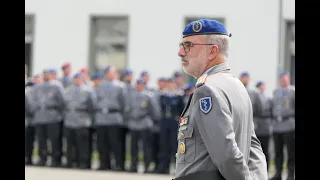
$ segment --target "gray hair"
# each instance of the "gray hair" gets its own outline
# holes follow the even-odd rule
[[[219,35],[213,34],[215,35],[204,35],[204,40],[206,40],[208,44],[214,44],[218,46],[219,47],[219,51],[221,55],[222,54],[225,58],[228,58],[228,53],[230,44],[229,42],[229,38],[230,40],[229,36],[223,35]]]

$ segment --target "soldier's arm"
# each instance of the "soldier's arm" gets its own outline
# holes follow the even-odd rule
[[[119,86],[120,91],[118,99],[119,100],[120,108],[120,112],[121,110],[124,115],[128,110],[128,106],[125,104],[127,104],[126,99],[127,99],[126,96],[127,98],[126,89],[123,87],[121,87]]]
[[[57,85],[57,100],[59,108],[60,111],[63,112],[65,108],[65,100],[64,89],[62,85]]]
[[[255,177],[255,179],[264,180],[268,180],[267,164],[265,160],[265,156],[262,150],[261,144],[260,143],[254,131],[255,130],[252,130],[251,137],[250,155],[249,157],[248,166],[251,173],[251,176]]]
[[[154,118],[155,120],[159,120],[160,118],[160,106],[158,105],[157,98],[155,95],[151,95],[153,96],[149,96],[149,111],[151,114],[153,119]]]
[[[256,108],[254,109],[256,109],[255,116],[260,117],[262,116],[262,110],[263,112],[262,107],[262,103],[258,93],[256,91],[255,93],[255,104]]]
[[[247,163],[244,158],[243,154],[237,146],[233,125],[232,115],[230,111],[229,107],[224,99],[219,95],[217,90],[210,88],[204,85],[195,90],[195,109],[196,123],[199,129],[200,134],[208,151],[213,163],[217,166],[219,171],[225,179],[232,180],[246,180],[250,179],[249,170]],[[207,97],[211,98],[211,108],[209,112],[205,113],[200,109],[200,99]],[[207,107],[210,107],[208,103],[207,102]]]

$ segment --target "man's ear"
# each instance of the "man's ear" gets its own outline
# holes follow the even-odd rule
[[[212,47],[210,47],[208,57],[209,60],[212,60],[218,55],[219,51],[219,47],[216,45],[212,45]]]

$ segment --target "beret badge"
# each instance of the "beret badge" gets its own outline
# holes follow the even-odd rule
[[[199,21],[195,21],[192,26],[193,31],[196,32],[200,32],[202,29],[202,23]]]

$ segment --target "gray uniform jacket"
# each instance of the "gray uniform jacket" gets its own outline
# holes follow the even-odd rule
[[[125,84],[126,92],[126,107],[127,111],[125,112],[123,117],[124,121],[124,126],[128,127],[128,122],[130,118],[132,109],[131,110],[132,106],[132,103],[134,103],[133,96],[134,91],[135,93],[135,89],[131,84],[127,83]]]
[[[123,116],[127,108],[125,105],[126,103],[126,90],[124,86],[117,80],[111,81],[113,82],[104,81],[96,88],[97,96],[97,102],[95,107],[96,111],[95,118],[95,125],[98,126],[102,126],[121,125],[121,127],[124,123],[123,120]]]
[[[287,88],[280,88],[276,89],[273,93],[273,113],[274,121],[273,132],[277,132],[278,133],[294,131],[295,129],[295,91],[294,87],[289,87]]]
[[[32,96],[33,108],[35,113],[34,118],[33,120],[35,124],[45,124],[59,122],[62,120],[62,114],[65,107],[64,100],[64,91],[62,86],[61,83],[56,83],[56,81],[51,81],[49,82],[45,82],[34,86],[33,88]]]
[[[226,63],[222,63],[210,69],[205,83],[196,89],[194,93],[190,95],[190,99],[182,114],[180,122],[178,137],[178,148],[176,158],[176,177],[180,177],[195,173],[211,171],[216,172],[217,176],[212,178],[212,180],[224,179],[231,180],[268,180],[267,168],[265,155],[263,154],[261,146],[254,132],[253,118],[251,101],[245,88],[241,82],[230,73],[230,69]]]
[[[62,84],[64,88],[68,87],[68,86],[72,85],[72,80],[69,76],[65,76],[63,77],[59,80]]]
[[[26,87],[25,90],[25,127],[29,126],[31,122],[33,114],[32,116],[32,114],[31,95],[30,91],[31,93],[31,87]]]
[[[257,129],[257,125],[256,123],[261,116],[262,110],[262,104],[260,100],[258,92],[257,92],[254,90],[247,88],[246,88],[248,92],[252,105],[253,115],[253,119],[255,127],[255,129]]]
[[[146,91],[140,92],[134,91],[132,94],[132,101],[130,109],[131,109],[130,117],[128,123],[128,125],[129,129],[134,130],[143,130],[150,129],[153,125],[153,121],[152,117],[156,116],[155,115],[154,103],[153,103],[151,98],[152,98],[151,94]]]
[[[261,116],[259,117],[254,118],[255,124],[255,131],[258,136],[260,135],[263,136],[269,136],[271,133],[271,128],[272,110],[272,99],[269,97],[264,93],[259,93],[259,98],[262,105],[262,107]]]
[[[82,128],[91,127],[92,125],[92,118],[94,111],[94,105],[96,102],[96,97],[92,87],[86,85],[82,85],[79,87],[72,85],[65,89],[65,95],[66,113],[64,121],[64,125],[69,128]]]

